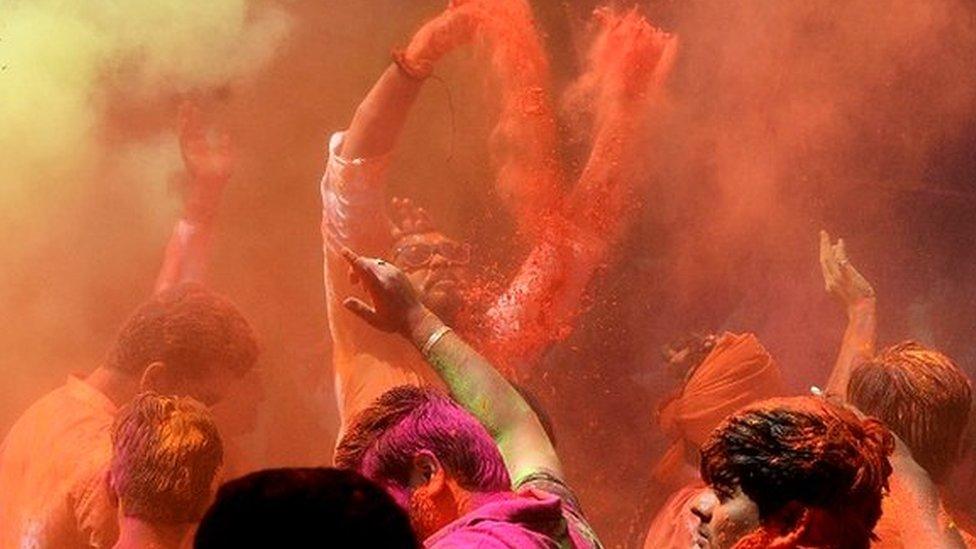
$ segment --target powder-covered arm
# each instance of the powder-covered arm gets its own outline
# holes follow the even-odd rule
[[[159,293],[182,282],[201,282],[206,270],[214,217],[222,195],[223,189],[230,177],[234,165],[229,136],[224,132],[218,132],[212,144],[208,138],[199,108],[193,102],[184,102],[180,107],[178,119],[178,130],[182,156],[187,172],[188,182],[184,199],[183,217],[177,222],[165,251],[163,263],[155,285],[155,292]]]
[[[876,343],[876,299],[875,292],[871,285],[851,264],[847,256],[843,238],[835,244],[831,244],[829,234],[821,230],[820,237],[820,259],[826,290],[836,298],[846,309],[848,320],[836,363],[829,376],[826,387],[827,395],[842,402],[846,402],[847,388],[851,373],[856,364],[873,356]]]
[[[636,193],[640,179],[640,148],[661,112],[663,89],[677,54],[677,38],[655,29],[634,11],[623,15],[603,13],[605,29],[590,55],[591,66],[579,85],[588,88],[585,94],[594,104],[596,134],[588,160],[578,181],[539,232],[535,245],[507,288],[488,311],[489,347],[486,351],[492,360],[511,374],[530,364],[550,344],[566,336],[581,308],[584,293],[598,269],[608,261],[610,253],[636,217]]]
[[[401,334],[412,342],[446,383],[453,397],[482,423],[497,443],[515,485],[533,473],[546,472],[558,479],[562,479],[562,469],[558,456],[538,418],[522,397],[493,366],[422,305],[417,292],[403,273],[389,262],[359,256],[346,248],[344,254],[369,295],[372,305],[354,298],[347,299],[344,304],[351,311],[377,329]]]

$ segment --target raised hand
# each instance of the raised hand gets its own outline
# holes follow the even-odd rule
[[[183,162],[190,176],[184,202],[185,216],[192,221],[207,221],[212,218],[219,203],[223,188],[229,179],[233,169],[234,162],[229,135],[222,131],[218,132],[212,144],[207,136],[207,129],[198,105],[190,100],[181,103],[178,115],[178,132]]]
[[[404,53],[403,60],[419,76],[429,75],[434,64],[446,54],[471,40],[479,24],[479,15],[482,10],[481,5],[484,0],[452,0],[443,12],[422,26],[414,35]]]
[[[875,300],[875,292],[871,284],[851,264],[847,255],[843,239],[839,239],[835,244],[831,244],[830,235],[826,231],[820,230],[820,260],[826,291],[837,298],[849,309],[867,300]]]
[[[422,304],[418,293],[404,274],[397,268],[384,260],[360,256],[346,247],[342,247],[339,252],[350,263],[354,277],[364,286],[372,302],[372,306],[359,299],[351,297],[344,300],[343,305],[352,312],[375,328],[387,332],[408,335],[412,326],[427,313]]]
[[[655,28],[634,9],[622,15],[607,8],[599,8],[594,13],[594,17],[601,28],[600,36],[590,52],[590,65],[603,72],[598,78],[602,80],[604,93],[610,95],[610,99],[628,100],[648,98],[664,84],[673,67],[678,47],[677,37]]]

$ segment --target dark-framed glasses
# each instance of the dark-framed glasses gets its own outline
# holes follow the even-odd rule
[[[394,248],[394,254],[395,262],[408,268],[412,269],[424,267],[430,264],[435,254],[454,264],[464,265],[469,263],[471,258],[471,249],[469,244],[450,241],[444,241],[436,244],[418,243],[404,245]]]

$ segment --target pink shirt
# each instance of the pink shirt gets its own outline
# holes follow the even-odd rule
[[[564,486],[560,487],[569,495],[569,499],[547,491],[545,486],[552,486],[553,482],[544,480],[538,483],[529,482],[516,493],[502,493],[490,501],[444,527],[425,541],[424,546],[430,549],[444,549],[478,547],[487,549],[496,548],[559,548],[596,549],[602,546],[574,504],[575,500]]]
[[[116,512],[106,491],[105,476],[111,455],[110,431],[117,409],[107,397],[79,378],[70,375],[65,384],[35,402],[13,426],[0,447],[0,547],[111,547],[117,536]]]

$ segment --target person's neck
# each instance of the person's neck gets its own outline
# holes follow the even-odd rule
[[[103,364],[85,378],[85,382],[103,394],[117,406],[125,405],[139,392],[140,380],[138,376],[110,368]]]
[[[514,496],[514,492],[472,492],[464,491],[455,495],[459,512],[459,516],[463,516],[473,511],[486,504],[509,498]]]
[[[113,549],[176,549],[180,548],[190,529],[190,524],[185,523],[170,525],[159,525],[147,523],[137,518],[131,517],[123,517],[120,524],[120,537]]]

